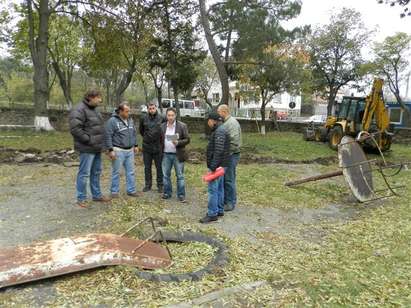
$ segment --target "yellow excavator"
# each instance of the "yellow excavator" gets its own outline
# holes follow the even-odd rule
[[[336,150],[344,135],[350,135],[355,137],[361,132],[365,132],[374,136],[373,140],[369,138],[365,139],[364,144],[365,147],[374,149],[378,146],[383,151],[389,150],[392,142],[392,133],[388,133],[388,129],[390,124],[389,116],[383,98],[383,79],[374,79],[372,90],[368,96],[364,97],[345,96],[340,104],[335,116],[329,116],[323,127],[314,127],[311,125],[304,133],[304,139],[308,140],[323,141],[328,141],[331,148]]]

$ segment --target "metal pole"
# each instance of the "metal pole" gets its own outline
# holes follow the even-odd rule
[[[319,175],[305,178],[293,181],[287,182],[283,185],[290,187],[290,186],[294,186],[305,183],[309,182],[316,181],[329,178],[343,175],[343,171],[339,170],[337,171],[335,171]]]

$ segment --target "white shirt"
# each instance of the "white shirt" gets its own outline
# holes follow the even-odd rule
[[[167,136],[171,136],[175,135],[176,123],[176,121],[175,120],[171,127],[170,128],[168,121],[167,123],[165,136],[164,145],[164,153],[176,153],[176,147],[173,143],[171,138]]]

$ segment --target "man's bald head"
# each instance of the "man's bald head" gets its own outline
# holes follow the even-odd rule
[[[230,116],[230,111],[228,106],[224,104],[223,104],[218,107],[217,112],[223,119],[225,119]]]

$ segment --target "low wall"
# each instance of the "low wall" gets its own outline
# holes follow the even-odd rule
[[[34,124],[34,109],[15,109],[2,107],[0,110],[0,125],[24,125],[29,126]],[[55,129],[61,131],[66,131],[69,129],[68,122],[68,111],[60,110],[50,110],[48,111],[50,122]],[[204,133],[206,130],[206,121],[201,118],[190,118],[186,117],[182,119],[188,126],[189,131],[193,133]],[[287,131],[301,133],[307,127],[307,123],[281,121],[277,121],[281,131]],[[394,130],[395,136],[395,142],[411,144],[411,128],[398,128]],[[240,124],[243,132],[254,133],[262,126],[260,121],[253,120],[239,119]],[[273,131],[274,127],[273,123],[267,120],[266,131]],[[140,115],[133,114],[132,116],[137,126],[140,118]],[[109,118],[111,114],[109,113],[101,112],[105,120]]]

